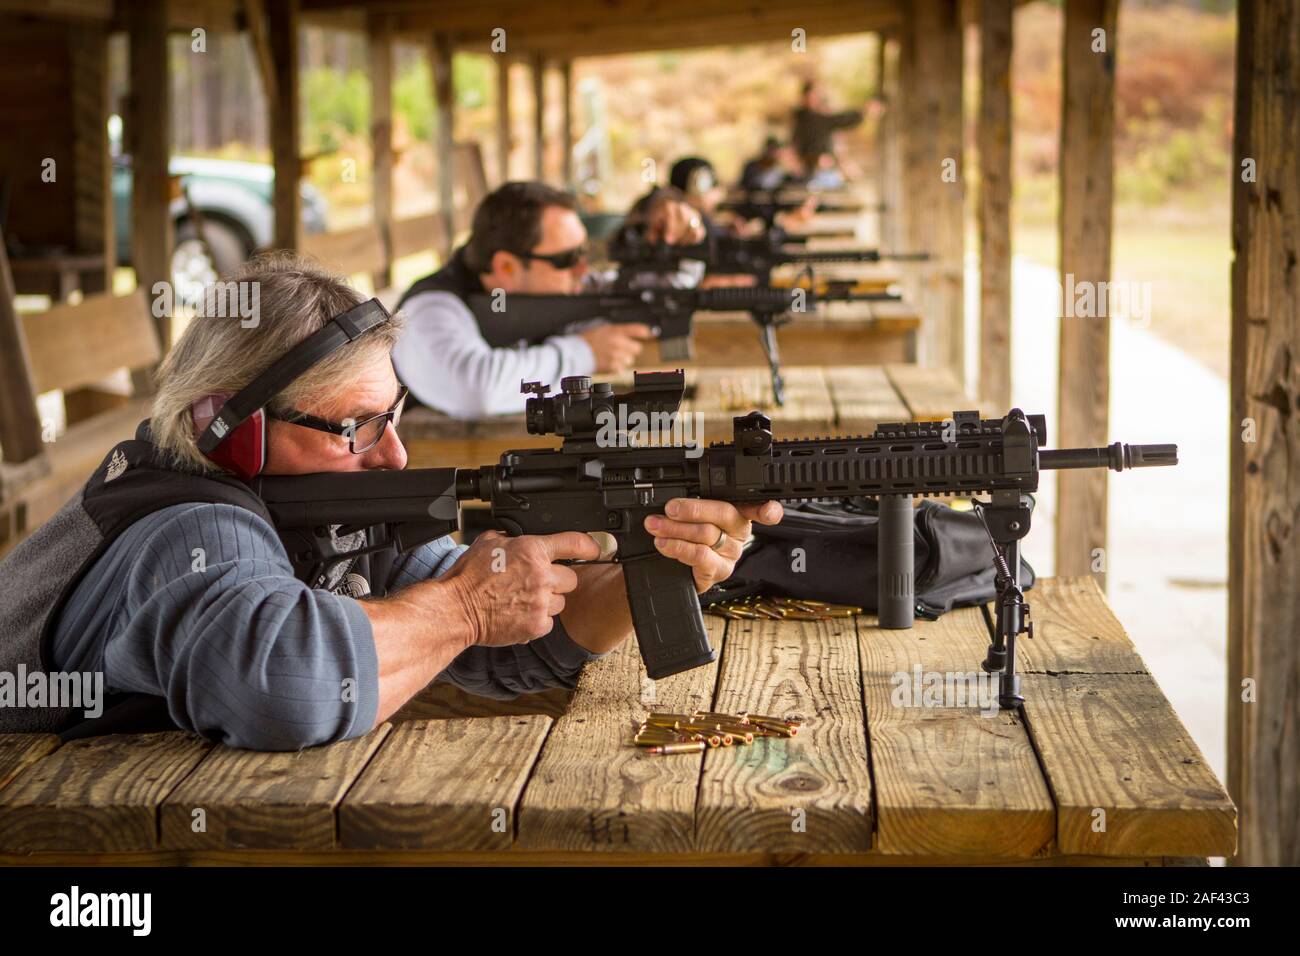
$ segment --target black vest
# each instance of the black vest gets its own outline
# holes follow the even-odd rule
[[[227,474],[185,471],[164,460],[150,440],[147,421],[140,424],[135,438],[115,445],[81,490],[50,519],[0,561],[0,580],[11,584],[0,590],[0,672],[52,673],[49,645],[64,607],[87,572],[121,534],[135,522],[167,507],[188,503],[220,503],[243,507],[274,525],[266,506],[245,483]],[[87,719],[74,707],[0,708],[0,732],[58,732],[67,739],[98,734],[173,728],[162,698],[141,694],[108,695],[102,715]],[[336,567],[327,575],[306,584],[357,596],[385,593],[391,579],[393,554],[369,555]],[[372,577],[383,585],[372,589]]]
[[[464,262],[465,247],[462,246],[455,251],[444,266],[436,272],[417,281],[404,293],[397,304],[397,309],[401,309],[410,298],[425,292],[448,292],[458,296],[468,304],[468,296],[473,293],[481,293],[487,291],[478,276]]]

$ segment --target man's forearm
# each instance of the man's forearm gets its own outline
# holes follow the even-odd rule
[[[622,566],[617,564],[593,564],[574,568],[579,580],[578,588],[569,596],[564,609],[559,616],[567,633],[573,641],[593,653],[603,654],[618,646],[633,632],[631,613],[628,605]]]
[[[466,611],[456,581],[432,580],[414,585],[386,598],[359,602],[372,626],[379,667],[379,699],[375,725],[379,725],[428,684],[476,639],[471,617]],[[441,600],[430,601],[431,595],[414,593],[423,589],[439,590]],[[429,614],[430,604],[446,609],[444,613]]]

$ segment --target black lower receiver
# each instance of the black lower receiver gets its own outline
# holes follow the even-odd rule
[[[982,505],[999,571],[998,625],[984,666],[1002,672],[1003,707],[1020,701],[1014,662],[1015,636],[1028,630],[1028,612],[1017,582],[1019,541],[1028,530],[1029,494],[1037,490],[1041,469],[1089,467],[1127,468],[1177,464],[1176,445],[1113,445],[1108,448],[1045,450],[1045,419],[1014,409],[1001,419],[982,419],[977,412],[956,412],[951,420],[887,424],[866,436],[774,441],[769,418],[755,411],[734,420],[733,441],[702,447],[668,443],[685,387],[684,372],[636,373],[632,390],[624,393],[585,377],[565,378],[557,395],[538,383],[527,384],[527,431],[561,437],[561,447],[509,451],[495,464],[473,469],[428,469],[260,478],[252,485],[268,506],[296,568],[304,574],[361,552],[331,553],[340,532],[371,528],[369,550],[394,547],[404,551],[454,530],[458,501],[487,500],[498,525],[511,534],[550,534],[564,531],[607,532],[615,538],[641,654],[650,678],[660,678],[713,661],[690,567],[658,554],[643,521],[677,497],[700,497],[734,502],[793,501],[851,496],[989,495]]]

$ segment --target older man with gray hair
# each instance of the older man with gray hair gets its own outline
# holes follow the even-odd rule
[[[433,680],[448,681],[476,694],[502,698],[574,683],[583,663],[621,643],[633,630],[620,567],[605,562],[571,568],[555,562],[599,557],[595,540],[580,533],[505,538],[490,532],[466,548],[445,537],[380,565],[361,556],[312,581],[299,580],[264,505],[245,480],[250,469],[266,475],[404,468],[408,457],[394,429],[404,396],[389,357],[402,324],[339,279],[291,256],[255,260],[229,281],[258,284],[260,313],[253,322],[207,314],[192,321],[160,369],[152,415],[132,440],[116,445],[83,488],[54,518],[0,562],[0,672],[102,672],[113,704],[87,728],[69,707],[7,708],[0,702],[0,732],[47,730],[74,734],[174,726],[248,749],[287,750],[363,735]],[[781,517],[778,503],[739,508],[723,502],[682,499],[646,523],[662,553],[690,565],[700,591],[729,576],[754,519],[771,524]],[[237,466],[204,444],[214,431],[225,440],[232,399],[333,323],[346,329],[349,341],[327,353],[246,417],[258,425]],[[344,321],[370,305],[368,324]]]

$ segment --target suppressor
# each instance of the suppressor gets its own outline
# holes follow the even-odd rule
[[[911,495],[882,495],[878,497],[879,509],[878,540],[878,624],[882,629],[907,629],[914,625],[914,514]]]

